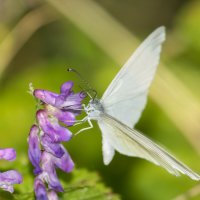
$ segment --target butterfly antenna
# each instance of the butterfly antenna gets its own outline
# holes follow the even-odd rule
[[[72,68],[68,68],[67,71],[70,72],[74,72],[80,79],[84,87],[82,87],[80,86],[81,89],[85,92],[86,92],[86,93],[91,99],[95,99],[97,95],[97,94],[96,90],[93,89],[87,81],[83,78],[79,72]],[[91,94],[92,92],[92,96]]]

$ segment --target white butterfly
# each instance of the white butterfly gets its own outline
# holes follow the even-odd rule
[[[159,27],[143,42],[125,64],[113,80],[105,92],[102,98],[99,101],[96,97],[91,99],[88,105],[83,108],[87,114],[87,115],[84,121],[88,120],[90,127],[80,130],[79,132],[93,127],[90,120],[96,120],[102,132],[103,152],[103,158],[104,164],[108,165],[113,158],[115,151],[128,156],[133,156],[143,158],[166,169],[170,173],[177,176],[182,173],[195,180],[200,180],[200,175],[194,172],[188,167],[179,161],[158,145],[139,132],[133,129],[134,126],[138,121],[146,103],[148,90],[154,76],[159,60],[161,48],[161,45],[165,39],[165,27]]]

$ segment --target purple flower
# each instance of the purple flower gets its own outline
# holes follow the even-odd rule
[[[42,171],[40,167],[41,153],[40,147],[39,134],[38,136],[39,132],[39,128],[35,125],[34,124],[31,128],[28,140],[29,147],[28,151],[28,155],[30,160],[32,164],[35,168],[34,170],[34,174],[36,175],[40,173]]]
[[[20,184],[22,181],[22,177],[20,173],[14,170],[10,170],[5,172],[0,172],[0,188],[6,191],[8,191],[12,193],[14,191],[13,186],[13,184]],[[4,149],[0,149],[0,159],[4,159],[6,160],[13,161],[16,157],[16,151],[14,149],[10,148],[6,148]]]
[[[42,101],[47,104],[51,105],[55,107],[60,107],[61,105],[60,101],[62,100],[62,103],[64,103],[67,97],[70,95],[72,87],[73,87],[73,82],[69,81],[70,82],[67,82],[62,85],[61,86],[60,90],[60,94],[57,94],[46,90],[42,90],[38,89],[34,90],[34,96]]]
[[[16,156],[16,151],[12,148],[7,148],[5,149],[0,149],[0,159],[3,159],[11,161],[15,160]]]
[[[45,151],[50,153],[59,158],[61,158],[65,152],[64,149],[64,148],[60,143],[56,143],[52,142],[51,138],[46,134],[47,135],[43,135],[41,138],[41,143]]]
[[[33,94],[35,97],[43,102],[48,105],[55,105],[55,101],[56,99],[59,95],[49,91],[45,90],[35,89],[37,90],[34,90]]]
[[[59,121],[64,123],[64,124],[68,126],[72,126],[74,123],[76,119],[76,113],[80,111],[75,111],[74,113],[66,110],[61,110],[57,108],[54,107],[53,109],[52,106],[49,110],[49,113],[53,115],[52,116],[56,117]]]
[[[74,167],[74,163],[71,158],[70,156],[64,147],[63,146],[63,151],[65,152],[61,158],[61,159],[58,158],[52,155],[52,160],[57,168],[59,168],[63,171],[67,173],[71,172],[72,171]]]
[[[67,141],[72,138],[71,137],[72,135],[70,131],[64,127],[60,126],[57,119],[55,118],[48,118],[48,114],[46,110],[40,110],[36,112],[38,113],[36,114],[39,125],[43,132],[49,136],[51,138],[52,142],[58,142]]]
[[[69,81],[61,85],[60,92],[60,94],[53,93],[49,91],[45,90],[42,90],[38,89],[34,90],[33,95],[38,99],[39,99],[46,104],[62,110],[67,110],[76,115],[80,113],[79,109],[81,109],[81,102],[85,97],[85,95],[81,95],[84,93],[80,93],[74,94],[72,90],[71,90],[73,86],[73,82]]]
[[[13,188],[13,184],[20,184],[22,181],[22,177],[20,173],[14,170],[10,170],[2,173],[0,173],[0,188],[3,188],[1,189],[11,192],[12,194],[14,190]]]
[[[42,180],[38,177],[36,179],[35,177],[34,185],[35,195],[37,200],[48,200],[47,193],[45,185]]]
[[[57,168],[59,168],[65,172],[68,173],[73,169],[74,165],[73,160],[72,162],[71,158],[68,153],[63,146],[64,154],[61,158],[56,157],[50,153],[49,153],[45,151],[43,152],[41,161],[42,165],[42,168],[43,172],[39,175],[41,179],[47,183],[50,189],[52,189],[59,192],[63,192],[63,189],[57,176],[56,169]]]
[[[41,175],[42,179],[47,182],[47,183],[49,187],[49,189],[52,189],[59,192],[63,192],[64,191],[62,186],[57,176],[56,169],[54,163],[52,159],[51,154],[47,153],[48,152],[43,152],[42,159],[42,165],[43,173]]]
[[[59,180],[56,172],[57,168],[58,168],[67,173],[71,172],[74,168],[74,164],[70,156],[65,148],[61,143],[68,141],[72,138],[72,133],[68,130],[66,126],[62,126],[63,123],[68,126],[72,126],[75,123],[77,114],[80,114],[81,108],[81,102],[85,96],[83,93],[78,93],[74,94],[72,90],[73,82],[70,81],[63,84],[60,89],[60,94],[58,94],[45,90],[38,89],[33,91],[33,95],[38,99],[42,101],[43,109],[38,110],[36,114],[37,125],[33,125],[30,131],[28,142],[29,144],[29,148],[28,152],[30,161],[34,167],[34,174],[37,175],[34,185],[36,200],[47,200],[45,199],[57,200],[58,198],[56,192],[64,192],[63,188]]]

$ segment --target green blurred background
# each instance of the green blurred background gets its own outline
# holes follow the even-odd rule
[[[136,128],[166,147],[174,154],[193,169],[200,173],[200,164],[199,160],[200,152],[200,92],[199,88],[200,84],[200,1],[172,0],[128,0],[124,1],[116,0],[44,0],[0,0],[0,112],[0,147],[13,147],[17,149],[18,159],[27,153],[27,138],[30,126],[35,122],[35,115],[36,103],[31,95],[27,93],[31,81],[35,88],[42,88],[54,91],[59,91],[59,86],[64,82],[72,79],[75,83],[75,91],[80,90],[77,86],[80,82],[76,76],[66,72],[67,67],[72,67],[79,71],[86,80],[97,90],[99,98],[119,69],[139,43],[157,27],[163,25],[167,27],[167,38],[162,52],[161,61],[156,79],[152,85],[149,101]],[[101,133],[95,123],[95,128],[79,135],[69,142],[66,146],[76,164],[76,168],[85,168],[91,171],[98,171],[103,181],[124,199],[148,200],[189,199],[200,199],[200,189],[198,183],[184,176],[177,178],[169,174],[164,170],[142,159],[127,157],[117,154],[109,166],[104,166],[102,161],[101,142]],[[79,127],[73,128],[74,133],[83,126],[79,124]],[[183,194],[189,190],[187,197]]]

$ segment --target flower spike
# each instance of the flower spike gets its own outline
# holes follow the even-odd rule
[[[36,176],[34,184],[35,195],[37,200],[58,200],[57,192],[63,192],[64,190],[59,180],[56,172],[57,168],[58,168],[67,173],[71,172],[74,167],[74,163],[71,158],[69,154],[61,142],[65,142],[69,141],[72,137],[72,133],[68,130],[67,126],[72,126],[75,122],[77,114],[78,116],[82,108],[81,103],[85,96],[80,93],[75,94],[72,90],[73,82],[69,81],[61,85],[60,90],[60,94],[55,93],[45,90],[41,89],[37,89],[32,92],[35,98],[42,102],[43,108],[36,111],[37,125],[33,125],[31,128],[28,140],[29,148],[28,152],[29,158],[34,168],[34,173]],[[65,126],[60,125],[64,124]]]

